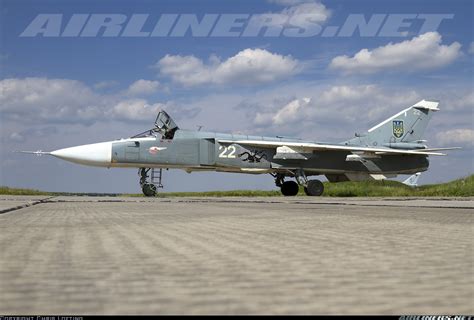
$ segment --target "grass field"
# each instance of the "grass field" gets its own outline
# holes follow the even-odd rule
[[[353,182],[329,183],[325,183],[325,192],[324,196],[343,197],[348,197],[397,196],[450,196],[463,197],[474,196],[474,175],[461,179],[454,180],[448,183],[427,185],[413,188],[396,181],[375,181]]]
[[[50,192],[46,192],[32,189],[10,188],[5,186],[0,186],[0,194],[5,195],[50,195],[54,194]]]
[[[324,183],[325,189],[323,196],[330,197],[411,197],[470,197],[474,196],[474,174],[467,177],[446,183],[427,185],[413,188],[396,181],[372,181],[356,182]],[[261,196],[282,196],[279,190],[266,191],[252,190],[234,190],[232,191],[185,192],[161,192],[156,197],[189,197],[193,196],[200,197],[221,197],[244,196],[250,197]],[[69,193],[47,192],[37,190],[0,187],[0,194],[5,195],[84,195],[80,193]],[[109,194],[89,193],[86,195],[132,196],[140,197],[143,194]],[[304,191],[301,187],[299,195],[304,195]]]

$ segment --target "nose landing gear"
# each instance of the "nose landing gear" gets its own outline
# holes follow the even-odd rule
[[[285,196],[295,196],[298,194],[299,188],[298,184],[296,182],[292,181],[285,181],[281,186],[281,193]]]
[[[163,188],[162,182],[162,169],[150,168],[140,168],[139,171],[140,178],[139,182],[142,189],[143,194],[148,197],[155,197],[158,188]]]
[[[153,197],[155,196],[157,192],[157,188],[156,187],[154,184],[147,183],[142,186],[142,191],[145,196],[149,197]]]
[[[284,181],[285,176],[282,174],[277,174],[273,175],[275,178],[275,183],[277,187],[280,187],[281,191],[281,193],[285,196],[295,196],[298,194],[299,188],[298,184],[296,182],[292,181]]]

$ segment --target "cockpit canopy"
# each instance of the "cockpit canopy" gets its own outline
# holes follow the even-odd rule
[[[151,129],[136,135],[131,138],[133,138],[153,136],[157,137],[157,133],[161,135],[163,139],[173,139],[175,133],[179,128],[170,116],[164,111],[160,111],[157,116],[155,122],[155,127]]]
[[[171,117],[164,111],[160,111],[157,116],[155,122],[155,131],[160,133],[163,137],[165,139],[172,139],[174,135],[175,131],[179,129],[178,127]]]

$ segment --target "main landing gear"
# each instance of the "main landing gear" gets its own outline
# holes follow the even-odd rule
[[[285,181],[281,186],[281,193],[285,196],[295,196],[297,195],[299,190],[299,186],[296,182],[292,181]]]
[[[139,182],[142,189],[143,194],[148,197],[155,197],[158,188],[163,188],[162,181],[161,183],[162,177],[162,169],[150,168],[140,168],[139,171],[140,178]]]
[[[275,174],[275,184],[281,189],[281,193],[285,196],[297,196],[299,189],[299,185],[303,185],[305,194],[309,196],[321,196],[324,191],[324,186],[322,182],[318,180],[307,180],[306,176],[302,170],[299,170],[294,173],[297,182],[293,181],[284,181],[285,175],[281,174]]]
[[[307,186],[304,187],[304,192],[305,190],[306,195],[311,196],[320,196],[322,195],[324,191],[324,187],[323,183],[319,180],[310,180],[307,182]]]

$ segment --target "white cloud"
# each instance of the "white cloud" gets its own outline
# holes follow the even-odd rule
[[[373,73],[387,70],[390,71],[400,71],[398,70],[413,71],[423,69],[429,69],[441,67],[450,64],[461,55],[461,45],[457,42],[453,42],[450,46],[441,44],[442,39],[440,34],[436,32],[428,32],[412,39],[397,43],[390,43],[372,50],[366,49],[362,49],[358,53],[351,57],[345,55],[336,57],[331,61],[330,68],[348,73]]]
[[[157,91],[159,87],[160,83],[157,81],[155,81],[140,79],[131,84],[127,90],[127,94],[132,95],[144,95],[153,93]]]
[[[303,3],[312,2],[314,1],[312,0],[268,0],[269,3],[274,3],[280,5],[287,6],[291,6]]]
[[[369,128],[401,110],[420,100],[421,96],[416,92],[408,90],[387,89],[373,84],[363,85],[338,85],[326,86],[301,84],[294,87],[281,88],[268,92],[260,92],[255,94],[256,98],[246,100],[239,108],[244,109],[251,124],[251,128],[255,134],[274,134],[290,136],[296,136],[313,139],[321,139],[334,142],[351,137],[354,132],[363,132]]]
[[[443,94],[447,96],[446,97],[445,101],[447,102],[443,104],[443,110],[456,111],[464,109],[465,110],[470,110],[470,111],[474,110],[474,92],[469,92],[465,94],[458,95],[454,95],[450,92],[446,93]]]
[[[14,142],[23,142],[25,141],[25,137],[20,133],[16,132],[14,132],[10,134],[9,139]]]
[[[304,98],[298,99],[293,101],[289,103],[276,113],[272,119],[274,124],[282,124],[287,121],[291,121],[293,122],[301,119],[302,109],[308,105],[311,100],[310,98]]]
[[[98,93],[80,81],[65,79],[31,78],[13,78],[0,80],[0,111],[4,119],[28,123],[33,122],[54,123],[77,123],[90,124],[95,122],[115,120],[152,121],[159,107],[163,107],[167,104],[159,103],[151,103],[144,99],[136,99],[124,98],[121,92],[114,94],[102,94]],[[130,86],[129,91],[136,93],[141,92],[149,92],[157,86],[153,81],[139,80]]]
[[[302,2],[293,5],[282,10],[281,14],[288,16],[290,18],[296,15],[311,15],[311,21],[315,22],[323,23],[330,17],[331,13],[322,3],[318,2]],[[303,24],[298,24],[301,25]]]
[[[50,120],[63,119],[68,119],[72,122],[75,121],[86,120],[91,115],[99,111],[101,97],[87,86],[79,81],[66,79],[30,78],[13,78],[0,80],[0,110],[4,116],[21,121],[35,118],[39,120],[46,119]]]
[[[312,15],[311,20],[314,22],[322,23],[326,21],[331,16],[331,11],[323,4],[319,1],[309,0],[270,0],[269,2],[278,4],[279,5],[286,6],[279,14],[286,16],[287,20],[296,15]]]
[[[436,137],[438,141],[442,145],[450,145],[454,146],[461,145],[474,146],[474,130],[469,128],[463,128],[461,129],[453,129],[438,133]]]
[[[58,131],[56,127],[51,126],[43,127],[35,127],[27,126],[27,128],[23,130],[19,130],[18,126],[14,126],[16,131],[11,131],[10,135],[6,135],[0,140],[3,142],[8,142],[19,143],[24,142],[32,138],[36,138],[47,137],[52,135],[57,134]]]
[[[119,82],[112,80],[104,80],[106,81],[101,81],[97,83],[95,83],[93,87],[98,90],[111,88],[119,84],[117,83]]]
[[[274,135],[291,136],[317,141],[338,142],[352,138],[355,132],[361,133],[400,111],[423,99],[435,99],[440,100],[440,111],[435,114],[428,125],[425,135],[429,146],[457,145],[445,141],[439,133],[461,128],[472,128],[472,111],[474,107],[474,95],[471,91],[469,86],[455,86],[448,88],[443,85],[427,88],[412,88],[371,84],[358,85],[350,84],[343,84],[321,85],[317,83],[304,83],[300,81],[294,83],[260,91],[242,101],[235,109],[239,114],[245,114],[245,121],[239,121],[248,127],[243,127],[240,123],[239,130],[244,133],[270,136]],[[303,104],[302,97],[306,97],[311,99],[307,104]],[[233,118],[238,116],[233,114]]]
[[[474,54],[474,42],[471,42],[469,47],[468,52],[470,54]]]
[[[271,123],[275,125],[281,125],[287,123],[294,123],[301,120],[307,112],[303,109],[307,107],[311,100],[310,98],[304,98],[300,99],[296,99],[291,101],[285,105],[279,110],[275,114],[269,113],[257,113],[255,119],[255,123],[260,124]]]
[[[211,83],[216,84],[226,84],[241,85],[270,82],[288,77],[300,71],[300,66],[298,61],[290,56],[284,56],[270,52],[265,49],[246,49],[242,51],[222,62],[216,56],[211,56],[210,60],[207,64],[194,56],[166,55],[154,66],[159,69],[162,75],[171,77],[172,80],[186,86],[193,86],[207,84]]]
[[[132,99],[120,101],[116,104],[107,112],[106,115],[115,119],[130,120],[147,120],[152,121],[157,114],[160,109],[166,108],[165,105],[160,103],[150,104],[144,99]]]

